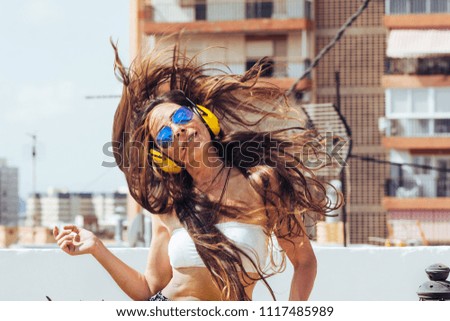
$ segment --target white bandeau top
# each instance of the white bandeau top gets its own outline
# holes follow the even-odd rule
[[[238,222],[225,222],[216,224],[216,227],[231,241],[253,260],[260,270],[264,270],[268,254],[268,237],[265,233],[263,227],[258,225]],[[195,245],[192,239],[185,228],[176,228],[172,233],[168,246],[168,254],[172,268],[197,267],[205,267],[204,263],[196,250]],[[241,257],[245,271],[250,272],[256,272],[255,268],[248,259],[248,258],[242,255]]]

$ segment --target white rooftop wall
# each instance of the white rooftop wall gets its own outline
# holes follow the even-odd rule
[[[351,300],[400,300],[419,301],[416,292],[420,284],[428,280],[423,269],[434,263],[450,264],[450,247],[426,247],[392,248],[374,247],[362,248],[358,247],[344,248],[314,246],[318,262],[318,274],[311,299],[318,301]],[[70,257],[58,249],[42,250],[31,250],[0,250],[0,300],[46,300],[46,295],[55,300],[129,300],[123,293],[98,263],[90,256]],[[112,249],[120,258],[138,270],[144,270],[148,249]],[[292,269],[289,265],[285,272],[268,280],[275,292],[278,300],[284,300],[288,298]],[[260,283],[255,289],[254,300],[270,300],[269,292]]]

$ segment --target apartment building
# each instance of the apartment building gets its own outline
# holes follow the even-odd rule
[[[241,73],[248,69],[257,59],[266,56],[272,57],[273,66],[266,75],[266,79],[285,89],[289,88],[310,64],[315,55],[333,38],[344,23],[360,6],[361,2],[350,0],[318,0],[314,1],[290,0],[235,0],[231,1],[217,0],[198,1],[192,0],[155,0],[151,1],[131,1],[131,57],[137,57],[165,34],[182,30],[189,40],[188,53],[194,53],[211,46],[222,46],[229,49],[205,57],[205,61],[217,60],[228,64],[232,72]],[[332,51],[324,57],[309,79],[305,79],[297,88],[296,98],[302,103],[337,103],[335,75],[339,72],[341,81],[340,88],[341,110],[353,131],[353,153],[385,160],[388,156],[381,142],[382,136],[378,129],[378,120],[385,114],[385,95],[381,84],[384,68],[384,58],[386,50],[386,30],[383,24],[385,1],[372,1],[366,12],[362,14]],[[386,238],[386,210],[382,205],[385,178],[389,175],[389,168],[351,158],[349,165],[349,179],[348,186],[350,201],[347,206],[349,243],[368,243],[371,237]]]
[[[401,166],[391,165],[390,170],[390,177],[386,182],[386,194],[382,202],[392,222],[411,221],[411,229],[417,229],[418,224],[426,240],[431,244],[448,244],[450,240],[450,187],[449,183],[450,157],[450,73],[450,0],[388,0],[386,4],[386,10],[384,18],[384,26],[388,29],[385,74],[382,80],[386,101],[384,125],[385,133],[382,143],[389,150],[391,162],[421,165],[425,167]],[[398,232],[408,233],[407,229]]]
[[[95,210],[95,214],[101,224],[109,222],[110,223],[114,221],[116,215],[122,216],[122,218],[125,218],[127,213],[128,199],[127,201],[128,194],[120,192],[116,192],[112,193],[105,193],[95,194],[92,199],[94,206]]]
[[[220,0],[197,1],[193,0],[157,0],[147,1],[132,1],[132,36],[132,57],[139,57],[141,51],[151,47],[150,43],[155,41],[163,45],[165,35],[183,30],[185,43],[190,43],[186,47],[188,55],[192,55],[210,47],[216,47],[199,56],[199,63],[208,62],[220,62],[212,66],[224,69],[221,64],[227,65],[233,73],[243,73],[259,59],[267,55],[270,59],[264,77],[282,87],[287,88],[298,78],[309,64],[314,51],[314,40],[312,30],[313,26],[312,22],[313,10],[312,1],[300,0],[251,1],[235,0],[230,1]],[[299,88],[307,88],[312,85],[308,79],[300,84]]]
[[[41,218],[40,226],[52,227],[58,224],[72,224],[78,219],[82,218],[81,224],[94,229],[98,229],[98,223],[106,223],[114,220],[114,216],[119,214],[126,215],[127,201],[127,194],[118,192],[112,193],[70,193],[67,191],[50,188],[46,194],[38,194],[30,196],[27,201],[27,217],[30,218],[34,215]],[[31,224],[31,220],[29,220],[29,225]]]
[[[19,205],[18,182],[18,169],[7,165],[7,161],[4,159],[0,159],[0,225],[14,226],[18,226],[19,214]]]
[[[449,116],[450,84],[448,79],[450,55],[449,45],[450,5],[448,0],[389,0],[371,2],[366,12],[362,14],[332,51],[322,60],[310,79],[304,81],[298,88],[307,93],[302,102],[325,103],[336,103],[336,71],[340,76],[340,99],[342,111],[352,129],[353,154],[372,157],[379,160],[430,166],[441,170],[403,166],[387,165],[352,158],[349,162],[349,192],[348,215],[350,243],[368,243],[371,237],[386,238],[389,234],[388,227],[396,229],[396,222],[407,219],[420,222],[422,231],[430,243],[445,243],[450,227],[446,227],[450,207],[447,173],[450,163]],[[345,21],[354,13],[361,3],[352,0],[334,1],[327,0],[305,1],[276,0],[272,1],[245,1],[144,0],[132,2],[132,57],[137,57],[155,41],[163,41],[163,35],[183,30],[188,43],[188,56],[209,47],[222,47],[228,49],[213,49],[199,57],[200,61],[219,61],[228,65],[233,73],[242,73],[263,56],[271,56],[271,67],[264,76],[281,87],[288,88],[310,63],[312,59],[334,36]]]

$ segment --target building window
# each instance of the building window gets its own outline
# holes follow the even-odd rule
[[[274,73],[274,64],[275,66],[274,60],[269,58],[263,65],[263,70],[261,73],[261,77],[273,77]],[[246,61],[246,70],[248,70],[259,60],[252,59],[250,59]]]
[[[287,56],[287,38],[283,36],[263,37],[253,36],[246,38],[246,70],[248,70],[259,60],[264,57],[268,57],[263,67],[262,77],[271,77],[282,78],[287,76],[287,67],[289,63]]]
[[[413,118],[427,118],[432,119],[449,118],[450,110],[450,87],[432,88],[418,89],[395,89],[391,88],[386,91],[387,107],[386,111],[389,118],[394,118],[402,116]]]
[[[415,14],[426,13],[426,1],[420,0],[411,0],[410,4],[411,8],[411,13]]]
[[[450,120],[448,119],[436,119],[435,122],[434,128],[435,134],[450,134]]]
[[[447,171],[450,167],[450,158],[422,155],[411,155],[411,162],[416,165],[420,165],[425,167],[393,166],[391,168],[391,178],[387,180],[387,195],[392,196],[411,198],[412,197],[450,197],[450,188]],[[428,167],[438,168],[438,170],[427,168]]]
[[[413,156],[413,163],[417,165],[428,166],[432,166],[431,158],[426,156]],[[430,170],[425,168],[415,167],[414,170],[414,174],[419,175],[424,174],[422,175],[426,175],[430,173]]]
[[[427,113],[429,104],[428,101],[428,90],[426,89],[417,89],[412,92],[412,112],[415,113]]]
[[[448,4],[447,0],[435,0],[430,2],[430,9],[431,13],[436,13],[447,12],[448,8]]]
[[[408,92],[407,90],[399,89],[394,89],[396,90],[392,90],[391,96],[392,112],[395,113],[406,113],[409,111],[408,104]]]
[[[407,7],[408,7],[407,0],[390,0],[390,10],[389,14],[404,14],[408,12]]]
[[[450,160],[446,159],[438,159],[437,162],[437,167],[441,170],[438,172],[437,183],[437,196],[440,197],[444,197],[449,196],[449,190],[448,175],[447,171],[450,167]]]
[[[251,0],[246,2],[246,18],[248,19],[259,18],[270,18],[272,17],[273,9],[273,2],[271,1],[265,1]]]
[[[427,119],[411,119],[410,122],[410,135],[407,136],[414,136],[412,135],[421,136],[425,136],[430,135],[430,121]]]
[[[435,90],[436,94],[436,112],[443,112],[447,113],[450,112],[450,89],[437,89]]]
[[[447,0],[388,0],[386,9],[388,14],[414,14],[437,13],[444,13],[448,11],[450,5]]]
[[[442,74],[446,75],[450,75],[450,57],[428,57],[426,58],[419,58],[418,63],[417,74],[422,75]]]
[[[198,0],[196,1],[195,2],[195,20],[206,20],[207,18],[207,9],[206,0]]]
[[[305,18],[308,19],[312,19],[312,2],[307,0],[306,2],[305,0]]]

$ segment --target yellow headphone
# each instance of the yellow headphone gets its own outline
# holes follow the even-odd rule
[[[198,104],[193,107],[194,112],[200,117],[210,132],[212,139],[216,139],[218,136],[220,132],[220,126],[218,118],[207,108]]]
[[[188,99],[192,103],[191,107],[195,114],[197,114],[205,125],[210,133],[212,139],[217,139],[220,132],[220,126],[218,118],[214,114],[214,113],[207,108],[203,106],[199,105],[193,103]],[[153,162],[159,166],[161,170],[167,173],[177,174],[181,172],[182,168],[173,160],[164,154],[160,151],[154,148],[150,148],[150,153],[152,157]]]

